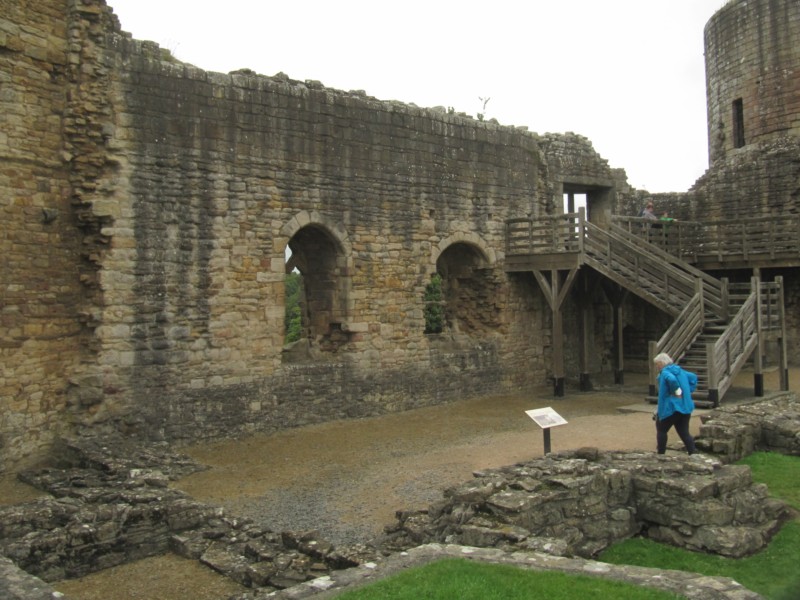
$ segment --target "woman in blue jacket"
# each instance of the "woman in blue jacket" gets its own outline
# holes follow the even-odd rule
[[[658,379],[659,383],[658,404],[656,416],[657,442],[657,453],[665,454],[669,430],[674,426],[686,449],[690,455],[696,452],[694,440],[689,431],[689,421],[695,406],[690,394],[696,390],[698,380],[696,374],[685,370],[674,363],[668,354],[662,353],[654,357],[654,364],[659,372]]]

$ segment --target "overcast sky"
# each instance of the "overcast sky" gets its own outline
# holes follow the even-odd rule
[[[210,71],[224,72],[246,67],[266,76],[282,72],[297,80],[316,79],[332,89],[361,90],[381,100],[397,100],[423,107],[444,106],[472,115],[482,112],[503,124],[525,126],[538,133],[571,131],[586,136],[613,168],[625,168],[630,185],[653,192],[686,191],[708,167],[703,36],[704,25],[727,0],[497,0],[486,2],[440,0],[388,2],[372,0],[108,0],[124,29],[138,39],[155,41],[179,59]]]

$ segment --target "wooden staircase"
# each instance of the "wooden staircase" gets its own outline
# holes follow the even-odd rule
[[[698,374],[698,388],[693,397],[700,406],[717,406],[738,373],[759,344],[763,328],[775,326],[776,322],[775,291],[765,289],[756,277],[748,288],[737,286],[733,294],[727,281],[714,278],[683,260],[650,243],[634,232],[614,224],[604,227],[588,222],[582,210],[578,213],[541,218],[534,224],[530,219],[517,219],[508,222],[507,256],[515,265],[514,270],[520,270],[519,265],[536,257],[545,257],[556,265],[564,265],[563,254],[574,254],[577,266],[586,265],[672,316],[674,321],[660,339],[649,343],[650,397],[655,401],[657,378],[652,358],[664,351],[683,367]]]

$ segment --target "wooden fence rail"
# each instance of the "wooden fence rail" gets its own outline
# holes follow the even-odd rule
[[[709,399],[716,405],[733,382],[733,379],[757,345],[758,339],[758,323],[759,319],[757,298],[759,291],[756,287],[745,302],[733,317],[725,331],[713,344],[709,344],[707,348],[708,358],[708,377]]]
[[[632,234],[680,258],[692,263],[714,262],[723,264],[727,262],[761,260],[781,258],[800,261],[800,215],[760,217],[702,222],[686,221],[653,221],[637,217],[613,216],[611,222]]]

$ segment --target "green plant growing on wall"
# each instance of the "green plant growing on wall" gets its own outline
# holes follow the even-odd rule
[[[292,272],[287,275],[285,282],[285,334],[284,343],[288,344],[299,340],[302,333],[302,325],[300,301],[302,289],[302,275],[296,272]]]
[[[442,278],[437,272],[431,277],[431,281],[426,287],[424,295],[425,306],[424,310],[425,324],[425,334],[441,333],[444,325],[444,301],[442,287]]]

